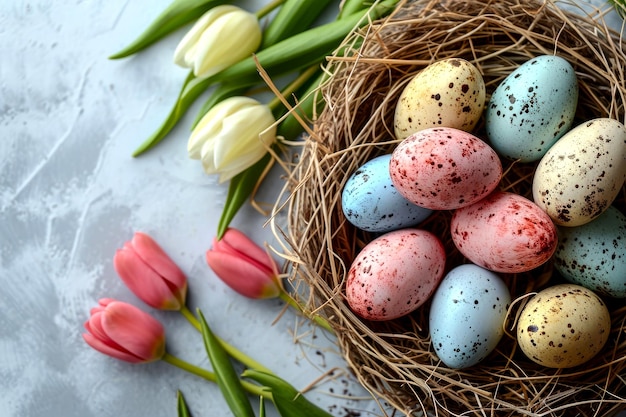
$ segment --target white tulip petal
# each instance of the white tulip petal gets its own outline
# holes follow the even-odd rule
[[[182,67],[191,68],[194,66],[194,58],[196,51],[196,45],[204,32],[209,28],[216,19],[227,13],[231,13],[240,9],[234,6],[228,5],[221,5],[212,8],[200,17],[180,41],[174,53],[174,63]]]

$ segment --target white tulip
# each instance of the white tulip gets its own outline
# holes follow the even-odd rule
[[[188,142],[188,156],[193,159],[201,159],[206,174],[219,174],[219,182],[225,182],[254,164],[266,154],[268,147],[276,140],[276,126],[275,119],[269,107],[249,97],[238,96],[226,99],[217,104],[206,113],[195,127]]]
[[[205,78],[211,76],[243,59],[248,57],[258,49],[262,38],[262,31],[257,17],[253,14],[236,6],[228,5],[220,5],[212,8],[200,18],[178,44],[174,54],[174,62],[179,66],[193,69],[194,75],[199,78]]]

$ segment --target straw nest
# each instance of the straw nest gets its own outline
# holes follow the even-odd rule
[[[276,205],[275,212],[287,214],[288,229],[279,232],[288,249],[285,256],[292,285],[308,294],[302,301],[313,311],[328,318],[337,335],[340,347],[353,372],[367,389],[407,415],[548,416],[606,416],[626,406],[626,307],[623,301],[607,300],[612,318],[612,336],[602,352],[585,365],[565,370],[546,369],[528,360],[516,346],[512,308],[504,336],[494,353],[481,363],[466,370],[449,369],[440,362],[431,348],[428,327],[428,303],[407,317],[385,322],[367,322],[354,315],[344,299],[345,276],[356,253],[374,237],[351,226],[341,212],[341,193],[346,180],[361,165],[379,154],[389,153],[398,142],[393,140],[393,114],[396,101],[404,86],[418,70],[439,59],[459,56],[475,64],[484,76],[488,96],[507,75],[525,61],[540,54],[557,54],[567,59],[577,71],[580,87],[577,123],[597,117],[610,117],[624,122],[626,97],[624,44],[619,35],[606,27],[601,13],[583,17],[580,11],[567,11],[574,4],[518,0],[420,0],[404,3],[397,13],[347,37],[344,46],[353,50],[344,57],[332,56],[326,68],[332,76],[320,91],[328,105],[315,121],[289,176],[285,194]],[[515,300],[550,283],[550,264],[530,273],[504,276]],[[502,161],[506,173],[499,186],[528,197],[534,166]],[[448,243],[448,268],[465,262],[450,242],[447,228],[450,212],[439,212],[420,227],[432,230]],[[616,203],[624,213],[625,191],[621,193]],[[484,137],[480,124],[474,134]]]

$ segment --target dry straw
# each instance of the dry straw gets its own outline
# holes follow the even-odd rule
[[[495,352],[482,363],[467,370],[449,369],[440,362],[431,348],[428,333],[428,304],[404,318],[386,322],[365,322],[352,313],[344,298],[345,275],[354,256],[373,236],[352,227],[341,213],[341,191],[349,175],[363,163],[380,154],[390,152],[397,142],[393,140],[393,112],[398,95],[412,76],[423,67],[445,57],[462,57],[472,62],[482,71],[489,95],[503,78],[525,61],[540,54],[559,54],[575,67],[581,88],[576,122],[599,117],[611,117],[624,122],[626,96],[624,43],[618,34],[607,29],[601,12],[583,18],[580,10],[570,12],[550,1],[522,0],[419,0],[405,3],[396,14],[349,36],[344,43],[354,51],[346,57],[330,57],[327,67],[331,79],[320,90],[328,105],[316,120],[290,172],[284,195],[277,201],[274,214],[287,213],[288,230],[273,229],[285,244],[283,251],[293,286],[309,295],[303,300],[312,310],[327,317],[335,329],[342,352],[361,383],[376,396],[381,397],[405,415],[546,416],[606,416],[626,406],[626,307],[623,301],[608,301],[613,321],[611,337],[603,351],[584,366],[564,370],[544,369],[525,358],[514,342],[515,313],[528,294],[546,285],[551,274],[550,265],[528,274],[504,276],[517,302],[512,306],[504,337]],[[534,166],[503,161],[506,172],[500,186],[527,196]],[[448,213],[440,212],[422,226],[437,233],[448,244],[448,268],[465,261],[449,242]],[[616,202],[624,213],[624,191]],[[485,137],[480,126],[475,134]]]

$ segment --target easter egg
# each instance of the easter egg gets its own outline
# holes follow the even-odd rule
[[[363,230],[371,232],[385,232],[417,225],[426,219],[433,211],[419,206],[407,200],[396,190],[392,183],[389,171],[389,162],[392,155],[386,154],[375,158],[365,163],[354,172],[347,181],[342,192],[342,211],[350,223]]]
[[[554,265],[556,270],[570,282],[581,285],[592,290],[597,293],[616,298],[626,298],[626,216],[615,207],[611,206],[602,214],[590,222],[578,227],[558,227],[559,243],[554,256]]]
[[[584,287],[572,284],[560,284],[542,290],[529,300],[521,312],[517,325],[517,338],[520,348],[529,359],[541,365],[552,368],[567,368],[583,364],[599,353],[607,341],[611,330],[611,321],[609,312],[603,301],[592,291]]]
[[[432,294],[443,276],[446,258],[443,246],[438,237],[427,231],[409,228],[386,233],[368,243],[358,254],[353,261],[347,274],[346,287],[346,298],[351,309],[362,318],[378,321],[394,319],[410,313],[425,303]]]
[[[466,131],[472,131],[478,122],[484,110],[486,92],[483,77],[479,70],[470,62],[460,58],[448,58],[430,64],[411,79],[402,92],[396,105],[394,116],[394,129],[396,138],[401,140],[422,129],[433,127],[451,127]]]
[[[503,325],[510,302],[510,294],[508,288],[498,275],[473,264],[464,264],[454,268],[445,276],[433,296],[429,314],[429,329],[433,346],[437,355],[448,367],[457,369],[470,367],[485,359],[496,347],[503,335]]]
[[[571,126],[575,116],[578,98],[578,84],[575,71],[568,61],[558,56],[550,55],[542,55],[525,62],[509,75],[496,87],[485,110],[485,124],[488,141],[498,154],[504,157],[523,162],[529,162],[539,160],[557,140],[565,134]]]
[[[532,186],[533,201],[545,211],[557,225],[573,227],[585,224],[602,214],[612,203],[622,188],[626,175],[626,127],[618,121],[610,118],[599,118],[581,124],[570,131],[554,144],[539,162],[534,175]]]
[[[475,264],[496,272],[511,273],[525,272],[538,267],[548,261],[556,249],[558,239],[556,227],[549,217],[535,204],[522,196],[508,192],[496,191],[489,196],[470,206],[455,210],[451,221],[450,228],[453,242],[460,252]]]
[[[497,187],[502,173],[502,166],[496,153],[485,142],[473,135],[461,130],[446,127],[421,130],[404,139],[394,150],[389,165],[391,179],[398,192],[408,200],[419,206],[434,210],[448,210],[466,206],[482,199]]]

